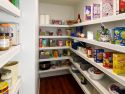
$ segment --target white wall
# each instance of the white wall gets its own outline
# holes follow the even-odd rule
[[[82,21],[83,19],[84,21],[84,7],[87,5],[92,5],[94,3],[100,4],[101,2],[101,0],[80,0],[82,1],[78,3],[80,4],[78,4],[74,7],[75,15],[76,19],[79,12],[80,13]]]
[[[65,21],[65,20],[70,19],[74,19],[74,8],[72,6],[58,5],[53,4],[41,3],[40,6],[40,14],[49,14],[51,17],[51,19],[57,19]]]
[[[38,76],[37,71],[38,73],[37,68],[38,68],[37,65],[38,56],[36,55],[38,55],[37,51],[38,41],[38,0],[20,0],[20,6],[22,14],[21,19],[20,17],[20,22],[21,38],[21,42],[22,50],[21,52],[17,57],[20,62],[20,69],[22,80],[21,94],[37,94],[37,80]]]

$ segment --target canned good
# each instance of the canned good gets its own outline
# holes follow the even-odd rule
[[[72,46],[72,42],[70,40],[66,40],[66,46],[70,46],[71,47]]]
[[[107,68],[112,68],[113,66],[113,59],[112,61],[113,57],[112,55],[114,55],[110,52],[104,52],[103,55],[103,66]]]
[[[95,49],[94,56],[94,61],[98,63],[102,63],[103,61],[103,57],[104,49]]]
[[[63,46],[63,40],[58,40],[57,46],[58,45],[59,46]]]
[[[87,56],[88,58],[92,58],[92,49],[93,48],[89,47],[85,50],[87,51]]]

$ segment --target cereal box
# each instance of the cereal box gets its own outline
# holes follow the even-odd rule
[[[95,49],[94,56],[94,58],[95,62],[100,63],[104,62],[103,61],[103,57],[104,49]]]
[[[102,0],[102,17],[111,16],[113,15],[113,0]]]
[[[125,74],[125,54],[119,53],[114,53],[113,56],[113,72],[117,74]]]
[[[93,4],[93,19],[97,19],[100,18],[100,4]]]

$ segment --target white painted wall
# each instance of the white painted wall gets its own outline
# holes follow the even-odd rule
[[[22,80],[21,94],[37,94],[37,85],[38,87],[37,83],[38,77],[37,71],[38,73],[37,69],[38,57],[37,49],[38,49],[37,45],[38,47],[38,0],[20,0],[20,6],[22,14],[21,18],[20,19],[20,23],[21,39],[22,50],[21,53],[17,56],[16,60],[17,58],[20,62],[20,69]]]
[[[60,5],[50,4],[45,3],[41,3],[40,6],[40,14],[49,14],[51,17],[51,19],[57,19],[65,21],[65,20],[70,19],[74,19],[74,10],[73,6]]]
[[[76,19],[79,12],[80,13],[82,21],[83,19],[84,21],[84,7],[87,5],[92,5],[94,3],[100,4],[101,2],[101,0],[81,0],[81,2],[78,2],[80,3],[75,6],[74,7],[75,15]]]

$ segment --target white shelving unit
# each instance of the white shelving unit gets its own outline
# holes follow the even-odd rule
[[[59,47],[43,47],[38,49],[41,50],[48,50],[61,49],[69,49],[70,47],[65,46],[61,46]]]
[[[0,51],[0,68],[2,68],[5,64],[9,63],[7,62],[9,61],[21,51],[21,46],[19,45],[17,46],[13,46],[8,50],[4,51]],[[20,13],[21,14],[19,9],[15,6],[8,0],[0,0],[0,8],[1,12],[7,13],[7,15],[11,15],[16,17],[20,17]],[[21,86],[21,77],[19,77],[17,83],[9,89],[9,94],[18,94],[18,92]]]
[[[123,20],[125,20],[125,13],[122,14],[114,15],[113,16],[105,17],[95,20],[87,21],[77,24],[72,25],[69,27],[73,27],[84,26],[96,24],[103,23],[113,22]]]
[[[97,81],[90,78],[89,73],[85,70],[84,72],[80,67],[80,65],[75,62],[71,59],[70,60],[75,67],[81,72],[81,75],[82,73],[84,77],[100,92],[100,94],[110,94],[108,90],[108,84],[109,86],[112,82],[113,84],[113,81],[106,77],[105,77],[102,79]]]
[[[55,69],[51,69],[47,70],[39,71],[39,74],[46,73],[54,72],[59,71],[68,70],[70,68],[68,67],[56,67]]]
[[[54,58],[42,59],[39,60],[39,62],[51,61],[64,60],[71,58],[67,56],[61,56],[63,57]]]
[[[83,38],[71,37],[71,39],[72,39],[83,42],[88,43],[93,45],[98,46],[112,50],[120,52],[125,53],[125,47],[124,46],[116,45],[118,44],[113,44],[106,42],[100,42],[95,40],[91,40]]]
[[[70,36],[40,36],[40,38],[43,38],[54,39],[52,38],[56,39],[61,38],[59,39],[63,38],[65,39],[66,38],[70,38]]]
[[[80,23],[72,25],[50,25],[52,24],[48,25],[43,25],[40,27],[66,27],[64,28],[69,27],[73,27],[84,26],[96,24],[103,23],[113,22],[123,20],[125,20],[125,13],[122,14],[114,15],[113,16],[105,17],[99,19],[88,21],[87,21]]]
[[[80,80],[75,73],[74,74],[70,68],[69,70],[70,72],[74,78],[77,82],[78,84],[81,88],[85,94],[92,94],[91,91],[93,87],[88,83],[86,84],[88,85],[82,85]]]
[[[18,94],[18,92],[21,86],[21,78],[19,77],[16,84],[13,86],[11,88],[9,92],[9,94]]]
[[[8,0],[0,0],[0,10],[4,11],[5,12],[14,16],[15,16],[19,17],[20,15],[20,10],[16,7]]]
[[[93,58],[89,58],[84,54],[78,51],[71,48],[72,51],[87,61],[94,66],[102,71],[113,79],[120,83],[121,85],[125,86],[125,76],[123,75],[117,75],[112,72],[112,69],[107,69],[103,67],[102,63],[96,63]]]
[[[12,46],[9,50],[5,51],[0,51],[0,60],[1,64],[0,62],[0,68],[1,68],[10,60],[15,56],[21,51],[21,46],[19,45],[17,46]]]

